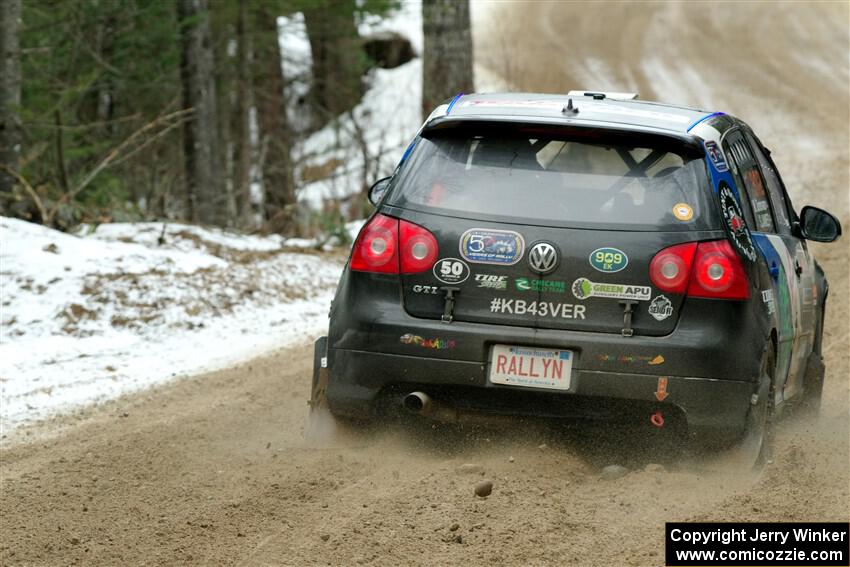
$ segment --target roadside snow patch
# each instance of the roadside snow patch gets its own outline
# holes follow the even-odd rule
[[[280,236],[256,237],[169,223],[163,236],[161,223],[114,224],[81,230],[79,235],[66,234],[15,219],[0,217],[0,427],[5,432],[27,422],[81,405],[106,399],[180,376],[220,368],[321,333],[326,326],[328,307],[344,261],[339,255],[284,248]]]

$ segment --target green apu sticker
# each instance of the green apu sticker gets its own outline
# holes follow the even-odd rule
[[[589,262],[592,267],[600,272],[609,273],[613,273],[621,271],[628,265],[628,256],[622,251],[615,248],[606,247],[594,250],[589,257]]]

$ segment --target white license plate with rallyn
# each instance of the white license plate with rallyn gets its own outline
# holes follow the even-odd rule
[[[569,389],[574,352],[567,350],[560,350],[530,347],[503,345],[494,345],[491,352],[490,379],[492,383],[526,387],[565,390]]]

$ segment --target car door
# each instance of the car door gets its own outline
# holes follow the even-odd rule
[[[775,313],[778,339],[777,343],[776,392],[779,401],[793,394],[799,372],[799,360],[795,355],[800,319],[799,285],[794,260],[794,251],[777,231],[773,208],[766,184],[754,152],[741,129],[734,129],[726,135],[723,142],[727,155],[731,156],[731,170],[742,199],[743,212],[748,224],[753,227],[753,239],[765,259],[771,282],[769,286],[763,283],[761,298],[768,313]]]
[[[746,130],[745,134],[764,180],[774,217],[776,233],[768,236],[786,257],[786,263],[793,269],[793,274],[790,278],[797,292],[791,307],[794,345],[790,363],[790,370],[783,397],[788,398],[800,392],[808,358],[814,344],[818,313],[817,312],[818,292],[814,261],[808,249],[806,241],[795,234],[791,224],[796,217],[779,174],[768,152],[751,131]]]

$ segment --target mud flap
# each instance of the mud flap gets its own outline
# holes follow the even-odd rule
[[[314,344],[314,362],[311,395],[309,403],[311,410],[324,409],[328,408],[326,392],[329,375],[329,371],[327,365],[327,349],[328,339],[326,335],[317,339]]]
[[[812,352],[808,358],[806,371],[804,376],[803,385],[804,390],[803,395],[803,404],[804,410],[814,415],[818,414],[820,410],[825,376],[825,367],[822,356],[816,352]]]

